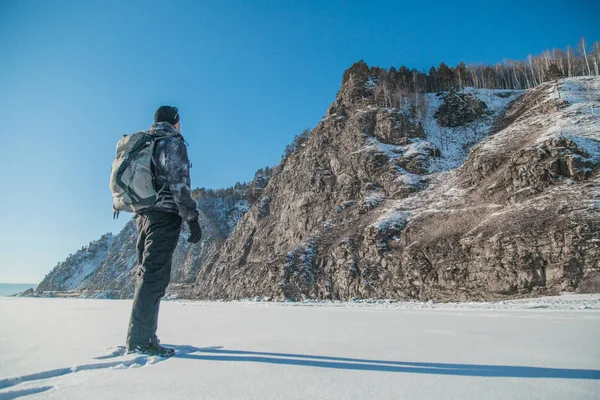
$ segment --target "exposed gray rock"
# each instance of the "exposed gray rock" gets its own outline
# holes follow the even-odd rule
[[[553,124],[583,113],[579,104],[553,100],[544,84],[515,101],[496,125],[498,133],[473,148],[463,168],[434,175],[427,174],[427,164],[441,152],[421,139],[426,135],[405,136],[385,115],[389,111],[373,106],[368,97],[372,89],[367,70],[358,65],[344,75],[344,84],[327,115],[311,133],[304,146],[290,153],[262,193],[269,205],[268,215],[257,204],[244,216],[217,256],[200,268],[193,296],[204,299],[234,299],[256,297],[279,300],[377,298],[455,300],[479,300],[550,293],[566,290],[594,290],[600,283],[600,216],[595,207],[600,189],[598,166],[600,160],[580,146],[581,140],[569,140],[545,132],[555,129]],[[600,143],[596,122],[588,118],[588,140],[592,147]]]
[[[405,145],[409,144],[411,138],[425,138],[425,133],[421,124],[410,116],[396,110],[379,110],[376,114],[375,124],[373,126],[374,130],[373,134],[380,142],[389,144],[400,145]]]
[[[486,103],[476,98],[472,94],[453,91],[441,94],[443,101],[434,116],[437,120],[440,126],[445,127],[454,127],[461,126],[467,123],[472,122],[484,115],[487,109]]]

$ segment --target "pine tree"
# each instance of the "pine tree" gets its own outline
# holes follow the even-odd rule
[[[454,73],[452,69],[447,66],[444,62],[441,62],[438,68],[436,75],[437,84],[439,89],[443,90],[447,90],[451,89],[454,85]]]
[[[437,74],[436,68],[433,66],[432,66],[429,71],[429,82],[431,82],[428,88],[428,91],[432,91],[437,92],[436,74]]]

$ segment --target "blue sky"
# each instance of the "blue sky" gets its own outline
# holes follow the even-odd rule
[[[174,104],[180,108],[182,132],[190,144],[193,186],[219,188],[250,180],[258,168],[277,164],[286,144],[305,128],[315,126],[334,99],[344,70],[361,58],[371,65],[428,69],[442,61],[453,66],[460,61],[494,63],[506,58],[521,59],[549,48],[575,45],[583,35],[590,43],[600,39],[597,18],[600,6],[596,1],[441,2],[361,1],[49,1],[5,0],[0,2],[0,117],[2,121],[0,169],[2,190],[0,201],[0,282],[39,282],[54,265],[104,233],[120,231],[129,216],[113,222],[108,178],[117,140],[121,135],[150,127],[155,109],[162,104]]]

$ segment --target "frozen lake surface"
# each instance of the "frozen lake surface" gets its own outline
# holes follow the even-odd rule
[[[94,399],[375,399],[597,399],[600,392],[600,295],[595,294],[493,303],[464,303],[450,304],[374,302],[289,304],[250,302],[231,303],[176,301],[162,303],[159,332],[162,342],[177,348],[177,355],[171,359],[122,354],[131,301],[70,299],[0,298],[0,399],[27,398]]]

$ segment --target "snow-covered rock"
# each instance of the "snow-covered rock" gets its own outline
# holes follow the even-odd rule
[[[544,84],[527,92],[466,88],[448,105],[449,95],[423,94],[418,105],[408,102],[396,109],[379,107],[370,97],[379,84],[364,71],[347,73],[338,97],[302,146],[290,154],[262,193],[269,198],[269,216],[263,218],[256,206],[243,216],[217,258],[200,268],[194,294],[201,299],[264,297],[281,300],[376,298],[436,300],[480,300],[530,296],[567,290],[600,291],[600,216],[595,207],[600,187],[598,149],[600,138],[598,77],[561,79],[561,100],[553,84]],[[478,106],[478,111],[440,124],[440,106],[452,110],[460,100]],[[310,257],[289,257],[299,251],[310,249]]]

